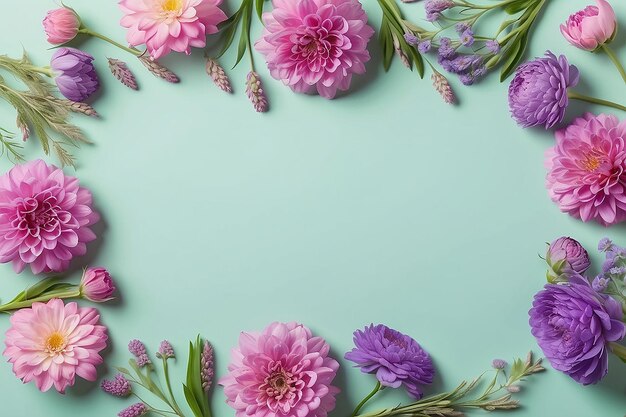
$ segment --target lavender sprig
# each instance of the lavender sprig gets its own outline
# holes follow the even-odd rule
[[[202,387],[205,393],[208,393],[212,385],[213,380],[214,376],[214,355],[212,345],[207,341],[204,342],[203,351],[201,357],[201,373]]]
[[[247,76],[246,87],[246,93],[248,97],[252,103],[254,107],[257,112],[267,112],[269,109],[269,104],[267,98],[263,89],[259,75],[254,71],[250,71]]]
[[[126,63],[120,60],[112,58],[108,58],[108,62],[109,68],[114,77],[120,81],[124,85],[133,90],[138,90],[138,85],[135,77],[128,67]]]
[[[140,61],[153,75],[166,81],[172,83],[176,83],[180,82],[179,77],[173,72],[164,66],[148,57],[142,55],[138,57]]]
[[[223,91],[228,93],[232,93],[232,89],[230,81],[223,68],[215,59],[208,57],[206,59],[206,71],[213,81],[215,85]]]
[[[435,90],[440,94],[444,101],[449,104],[454,104],[456,100],[454,93],[446,77],[441,74],[433,69],[434,71],[431,77]]]

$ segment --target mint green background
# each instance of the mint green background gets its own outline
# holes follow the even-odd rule
[[[488,368],[492,358],[520,355],[537,348],[526,321],[532,295],[542,287],[545,267],[539,257],[547,241],[564,234],[575,236],[591,250],[605,233],[626,244],[625,227],[603,228],[571,219],[550,202],[544,186],[543,152],[553,143],[551,132],[518,129],[507,114],[506,89],[493,75],[471,89],[453,81],[461,106],[445,106],[429,85],[396,63],[386,76],[380,68],[378,43],[370,43],[374,57],[366,76],[355,79],[351,93],[333,101],[295,94],[269,77],[260,56],[256,58],[273,108],[267,115],[255,115],[242,90],[248,62],[229,72],[237,93],[231,97],[215,89],[204,73],[202,50],[189,57],[172,55],[162,60],[181,76],[181,85],[170,85],[152,77],[128,55],[92,39],[81,46],[96,56],[103,86],[95,105],[102,119],[74,118],[96,144],[77,150],[81,183],[91,189],[104,221],[97,227],[101,238],[75,266],[71,278],[78,281],[81,266],[98,264],[110,268],[120,286],[122,301],[100,308],[113,343],[100,374],[112,376],[111,367],[127,362],[126,341],[139,336],[154,350],[163,337],[171,340],[184,360],[186,341],[199,332],[215,343],[219,376],[226,371],[229,350],[242,330],[260,329],[273,320],[298,320],[329,341],[338,359],[351,347],[351,331],[372,322],[382,322],[412,335],[433,355],[439,374],[433,389],[448,389]],[[612,359],[610,375],[599,385],[583,388],[554,370],[528,381],[519,397],[524,406],[515,416],[621,417],[625,414],[626,366]],[[129,403],[101,394],[96,384],[81,382],[65,396],[39,393],[33,385],[22,386],[4,361],[0,365],[1,415],[20,417],[112,416]],[[582,91],[623,102],[625,88],[607,58],[575,50],[559,35],[558,24],[590,0],[551,1],[530,46],[530,55],[540,55],[547,48],[566,54],[582,69]],[[39,23],[52,1],[34,0],[4,3],[4,22],[0,29],[0,52],[16,56],[24,46],[35,62],[44,65],[51,55]],[[124,30],[118,24],[120,13],[114,1],[75,0],[71,3],[91,27],[123,40]],[[342,390],[336,416],[344,416],[374,383],[342,360],[338,383]],[[105,56],[128,59],[142,86],[139,94],[124,88],[107,73]],[[1,265],[0,296],[4,300],[35,280],[28,272],[16,277],[9,265]],[[233,416],[218,389],[214,398],[215,416]],[[13,129],[14,111],[2,102],[0,125]],[[403,392],[385,392],[380,403],[405,401]],[[626,31],[622,31],[614,44],[626,62]],[[626,27],[626,3],[613,1],[622,26]],[[373,0],[365,4],[376,27],[381,14]],[[422,17],[422,6],[418,4],[403,7],[414,18]],[[26,145],[30,159],[41,156],[34,139]],[[581,113],[585,106],[573,105],[568,118]],[[5,332],[9,320],[1,319],[0,331]],[[183,359],[174,369],[182,377]],[[2,159],[0,166],[5,172],[10,165]]]

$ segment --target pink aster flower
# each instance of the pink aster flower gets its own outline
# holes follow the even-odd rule
[[[273,0],[274,9],[262,15],[265,26],[262,37],[255,44],[256,49],[265,55],[271,75],[290,87],[296,92],[309,92],[316,89],[319,94],[326,98],[333,98],[339,90],[348,90],[353,74],[365,74],[365,63],[371,59],[366,47],[374,31],[367,23],[367,16],[358,0]]]
[[[12,262],[15,271],[19,273],[29,264],[33,274],[55,272],[61,272],[67,269],[72,258],[86,254],[86,243],[95,239],[95,235],[90,228],[100,217],[91,209],[92,195],[87,189],[80,187],[77,178],[65,176],[62,170],[41,160],[35,160],[12,168],[9,172],[0,178],[0,263]]]
[[[620,122],[615,116],[603,114],[596,116],[589,113],[577,119],[568,127],[556,132],[556,145],[546,152],[546,166],[548,170],[547,185],[552,200],[558,204],[562,211],[585,221],[594,220],[606,226],[626,220],[626,121]]]
[[[6,334],[4,355],[13,366],[13,373],[25,383],[34,381],[39,391],[46,391],[53,387],[62,394],[67,387],[74,384],[76,375],[90,381],[95,381],[97,377],[96,366],[104,362],[99,353],[105,348],[107,340],[106,327],[99,324],[99,314],[95,308],[79,308],[74,301],[65,305],[61,299],[53,299],[46,303],[34,303],[31,308],[21,309],[10,317],[11,326]]]
[[[206,35],[218,32],[217,25],[228,18],[219,7],[223,0],[120,0],[119,4],[125,16],[120,21],[122,26],[128,28],[127,37],[128,43],[133,46],[145,44],[150,55],[154,60],[172,51],[190,53],[191,47],[203,48],[206,44]]]
[[[218,382],[224,386],[227,403],[234,408],[237,417],[281,417],[325,417],[335,406],[335,395],[340,391],[331,384],[339,367],[338,362],[328,356],[330,347],[321,337],[313,337],[310,330],[305,326],[295,323],[273,323],[260,333],[241,333],[239,347],[232,350],[232,361],[228,368],[229,373]]]

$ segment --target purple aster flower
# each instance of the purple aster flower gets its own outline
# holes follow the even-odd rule
[[[427,53],[431,50],[432,46],[432,44],[431,40],[424,40],[420,42],[419,42],[417,47],[419,52],[423,54]]]
[[[456,48],[452,47],[451,39],[446,37],[442,37],[440,40],[439,52],[439,56],[443,58],[449,58],[453,56],[455,52]]]
[[[149,410],[145,403],[136,403],[132,405],[119,412],[118,415],[120,417],[138,417],[147,414]]]
[[[567,276],[573,273],[582,274],[588,269],[591,263],[588,253],[582,245],[577,241],[569,237],[560,237],[550,244],[546,254],[546,261],[550,267],[550,271],[548,273],[548,277],[551,282],[555,282],[563,275]]]
[[[574,65],[570,65],[565,56],[556,57],[552,52],[547,51],[545,57],[536,59],[519,66],[509,87],[509,106],[513,118],[520,126],[525,127],[540,125],[550,128],[563,120],[569,102],[567,89],[578,84],[579,78],[579,71]]]
[[[206,394],[210,390],[214,377],[214,355],[212,345],[207,341],[204,342],[203,351],[201,357],[201,375],[202,387]]]
[[[492,40],[488,40],[485,44],[485,46],[489,52],[490,52],[497,55],[500,51],[501,47],[498,41],[494,39]]]
[[[143,367],[147,365],[152,363],[147,354],[145,346],[141,341],[134,339],[129,342],[128,347],[130,353],[134,355],[136,359],[136,362],[139,367]]]
[[[532,308],[529,312],[532,331],[540,347],[554,368],[565,373],[578,382],[585,385],[596,383],[608,373],[608,343],[620,341],[625,336],[625,327],[622,321],[622,308],[620,303],[611,297],[600,295],[587,285],[569,284],[548,284],[535,296]]]
[[[468,47],[473,45],[474,41],[475,41],[473,31],[472,33],[471,29],[467,29],[466,31],[461,34],[460,39],[462,45]]]
[[[380,324],[375,326],[373,324],[363,330],[354,331],[354,342],[356,347],[346,354],[345,358],[357,364],[364,373],[376,374],[376,378],[383,386],[397,388],[404,385],[410,395],[418,399],[422,397],[421,386],[432,383],[435,372],[433,364],[430,357],[414,339],[388,327]]]
[[[404,36],[406,43],[412,46],[417,46],[419,42],[419,40],[417,36],[415,34],[411,33],[405,33]]]
[[[613,242],[607,237],[603,237],[599,242],[598,246],[598,250],[602,252],[606,252],[610,251],[613,247]]]
[[[170,342],[166,340],[163,340],[160,344],[159,348],[156,354],[156,357],[165,359],[174,358],[175,356],[174,350]]]
[[[126,397],[130,395],[132,390],[130,382],[121,374],[117,374],[113,380],[103,380],[101,384],[101,389],[105,392],[111,395],[119,397]]]
[[[94,57],[89,54],[74,48],[62,47],[57,50],[53,55],[51,59],[50,66],[55,76],[54,80],[61,94],[71,101],[80,102],[84,101],[99,89],[99,80],[93,63]]]
[[[597,275],[594,279],[592,283],[592,287],[595,292],[601,293],[605,291],[609,284],[610,280],[606,278],[602,275]]]
[[[507,366],[507,362],[505,360],[499,359],[494,359],[492,362],[492,367],[495,369],[501,370],[505,368]]]

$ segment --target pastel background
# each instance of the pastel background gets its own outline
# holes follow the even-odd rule
[[[242,330],[260,329],[273,320],[300,320],[329,341],[337,359],[352,347],[351,331],[372,322],[382,322],[412,335],[433,355],[439,374],[432,390],[454,387],[460,380],[480,374],[495,357],[508,357],[538,350],[526,321],[533,294],[543,286],[545,267],[538,255],[545,251],[545,242],[561,235],[573,235],[594,252],[599,239],[607,234],[626,244],[625,226],[608,229],[570,219],[551,204],[544,187],[543,153],[554,142],[551,132],[518,129],[508,116],[506,87],[493,75],[470,89],[453,82],[461,104],[447,107],[431,88],[430,79],[421,80],[397,63],[384,75],[377,42],[369,44],[373,55],[366,76],[355,79],[351,93],[333,101],[295,94],[270,78],[259,55],[256,60],[273,108],[267,115],[255,114],[245,96],[243,84],[248,67],[246,61],[229,73],[237,94],[229,97],[215,88],[203,71],[203,52],[197,49],[190,57],[170,56],[162,62],[180,74],[181,85],[170,85],[153,77],[128,55],[91,39],[81,45],[96,57],[103,85],[95,104],[101,119],[75,118],[95,144],[76,151],[80,181],[92,190],[103,221],[98,228],[100,239],[74,267],[70,277],[77,281],[84,264],[107,266],[113,273],[123,295],[118,303],[100,308],[112,341],[101,376],[112,376],[112,366],[126,363],[128,339],[139,337],[153,350],[164,337],[172,341],[180,356],[174,372],[183,376],[187,341],[199,333],[215,343],[219,376],[226,371],[230,350]],[[626,365],[612,359],[610,375],[599,385],[583,388],[554,370],[530,380],[519,396],[525,407],[514,416],[623,417],[626,411]],[[80,383],[65,396],[38,393],[33,385],[22,386],[4,360],[0,365],[1,415],[20,417],[112,416],[129,403],[101,394],[96,384]],[[574,49],[559,35],[558,24],[591,0],[550,1],[529,47],[529,56],[541,55],[547,49],[566,54],[582,71],[581,91],[624,102],[626,89],[608,59]],[[24,47],[37,64],[46,64],[51,54],[39,22],[55,3],[47,0],[3,1],[3,23],[0,27],[0,52],[18,56]],[[91,27],[123,41],[116,1],[74,0],[69,2]],[[332,415],[343,417],[375,383],[342,360],[340,408]],[[105,56],[128,59],[140,82],[141,92],[131,92],[108,75]],[[28,272],[17,277],[8,265],[0,265],[0,296],[4,301],[35,280]],[[613,46],[626,62],[626,2],[613,0],[622,28]],[[233,416],[219,389],[214,396],[214,416]],[[1,103],[0,126],[13,130],[14,113],[8,105]],[[365,0],[372,24],[378,26],[381,13],[373,0]],[[402,393],[385,392],[380,398],[390,404],[406,399]],[[420,3],[403,7],[414,19],[423,16]],[[33,138],[25,147],[30,159],[40,156]],[[8,317],[0,317],[0,332],[8,328]],[[573,105],[568,120],[586,107]],[[235,58],[228,55],[223,62],[228,68]],[[4,173],[11,165],[2,159],[0,166]]]

